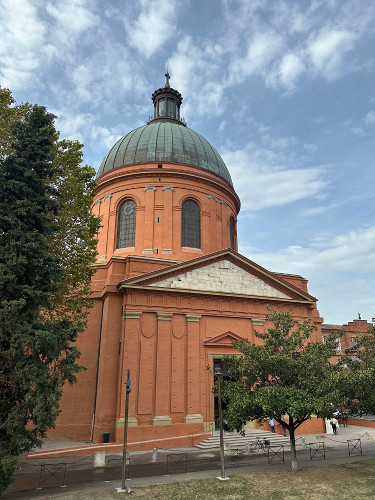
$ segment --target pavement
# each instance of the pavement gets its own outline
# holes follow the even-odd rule
[[[105,467],[93,467],[94,456],[69,456],[62,458],[37,459],[29,460],[27,454],[21,455],[15,476],[15,480],[5,492],[3,499],[55,498],[72,494],[87,493],[93,490],[115,489],[121,486],[121,473],[122,457],[121,453],[106,454]],[[127,468],[130,476],[125,483],[131,488],[146,485],[220,477],[220,450],[201,451],[194,448],[159,449],[157,453],[157,463],[152,463],[152,450],[130,452],[130,463]],[[375,459],[375,428],[351,425],[339,428],[339,435],[335,436],[331,434],[307,435],[297,437],[297,458],[299,467],[316,466],[328,466],[349,463],[360,460]],[[248,454],[244,451],[226,450],[225,476],[240,474],[263,472],[271,470],[290,470],[290,452],[275,445],[269,452],[259,449]],[[41,449],[50,449],[84,445],[87,443],[56,443],[46,442]],[[318,443],[324,435],[324,447]]]

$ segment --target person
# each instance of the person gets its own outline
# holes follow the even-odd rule
[[[286,428],[284,422],[280,425],[282,425],[283,435],[286,436]]]
[[[337,435],[337,421],[335,417],[334,416],[331,420],[331,425],[333,430],[333,434],[336,435]]]
[[[275,433],[275,423],[273,419],[272,418],[269,422],[269,424],[271,427],[271,432],[274,433]]]

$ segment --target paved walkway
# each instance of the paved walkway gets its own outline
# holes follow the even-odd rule
[[[121,483],[121,453],[107,455],[106,468],[93,468],[93,455],[85,456],[74,456],[47,460],[28,460],[26,455],[22,456],[16,474],[16,481],[7,489],[4,499],[52,498],[67,494],[119,487]],[[207,451],[198,451],[193,448],[177,448],[165,450],[158,449],[158,463],[151,463],[152,451],[130,452],[130,469],[131,478],[126,481],[130,487],[216,477],[220,475],[220,465],[219,450]],[[339,435],[325,434],[325,460],[319,448],[311,461],[309,445],[297,451],[298,466],[328,466],[375,458],[375,429],[355,426],[340,427]],[[226,475],[260,472],[268,470],[290,470],[289,454],[285,453],[285,463],[277,456],[268,464],[268,454],[261,450],[248,456],[240,452],[240,460],[227,458]],[[352,456],[348,454],[348,440],[360,439],[363,453],[361,456],[355,441],[350,444]],[[305,443],[317,443],[317,434],[303,436]],[[65,469],[65,487],[59,486],[62,482]],[[303,437],[298,437],[296,442],[301,445]],[[44,449],[51,448],[51,443],[45,443]],[[63,448],[63,443],[53,443],[59,448]],[[167,469],[167,458],[169,454],[169,466]],[[180,472],[186,468],[188,472]],[[40,484],[43,489],[38,489]],[[228,457],[232,452],[228,451]]]

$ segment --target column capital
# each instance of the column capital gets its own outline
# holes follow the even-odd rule
[[[173,317],[173,313],[157,312],[156,311],[157,316],[157,320],[160,321],[171,321],[172,317]]]
[[[203,315],[191,314],[185,314],[186,320],[188,322],[200,322],[201,316]]]
[[[145,186],[144,190],[145,192],[152,191],[156,191],[156,187],[154,186]]]
[[[169,191],[174,192],[175,190],[176,189],[172,186],[163,186],[163,191]]]
[[[123,312],[123,318],[126,319],[139,319],[142,314],[142,312],[141,311],[137,311],[127,310]]]

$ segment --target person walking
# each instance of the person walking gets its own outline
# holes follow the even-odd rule
[[[272,418],[269,422],[269,424],[271,428],[271,432],[274,433],[275,433],[275,423],[273,419]]]
[[[337,435],[337,421],[335,417],[334,416],[331,420],[331,425],[333,430],[333,434],[336,435]]]

